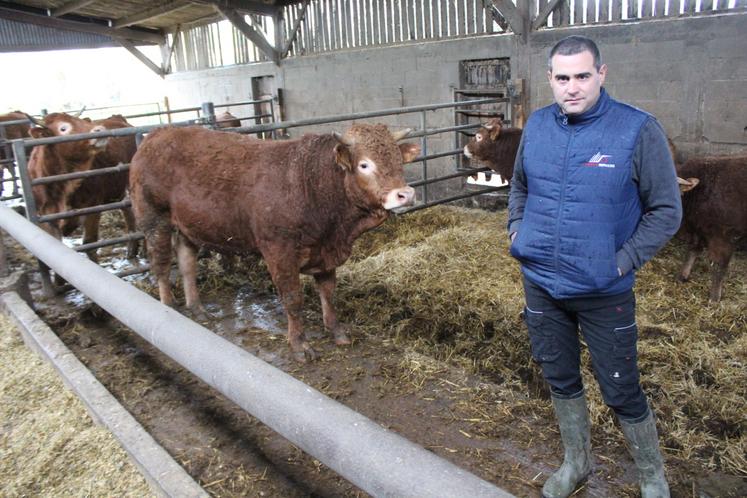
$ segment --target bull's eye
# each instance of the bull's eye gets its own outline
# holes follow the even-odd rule
[[[475,137],[477,142],[479,142],[483,140],[483,135],[478,133]]]
[[[70,131],[71,127],[72,126],[68,123],[61,123],[58,129],[61,134],[66,134]]]

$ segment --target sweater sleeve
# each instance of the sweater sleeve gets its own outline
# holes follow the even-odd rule
[[[676,172],[665,134],[658,122],[652,118],[643,126],[636,145],[633,158],[633,181],[637,184],[643,211],[643,216],[631,238],[625,242],[616,255],[617,264],[622,276],[633,269],[639,269],[661,249],[679,228],[682,216],[681,198],[676,178]]]
[[[523,155],[524,137],[522,136],[515,159],[513,176],[511,182],[508,206],[509,215],[508,218],[508,227],[509,236],[518,231],[522,220],[527,196],[526,176],[523,167]]]

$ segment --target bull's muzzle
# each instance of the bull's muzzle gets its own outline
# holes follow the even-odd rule
[[[94,138],[90,139],[90,144],[94,147],[98,149],[102,149],[106,147],[108,143],[109,137],[104,137],[102,138]],[[99,125],[92,128],[90,132],[93,133],[107,131],[106,127],[102,125]]]
[[[387,210],[393,209],[414,204],[415,198],[415,190],[411,187],[407,186],[405,187],[391,190],[386,196],[386,200],[383,207]]]

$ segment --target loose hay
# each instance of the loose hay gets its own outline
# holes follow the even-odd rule
[[[531,363],[527,336],[518,314],[524,305],[519,264],[509,256],[505,212],[492,213],[449,207],[440,207],[392,220],[361,238],[350,261],[339,269],[338,302],[339,313],[368,334],[387,334],[404,343],[415,341],[419,349],[440,359],[455,362],[531,395],[528,404],[538,413],[547,413],[546,391],[538,387],[538,369]],[[742,254],[735,255],[721,304],[708,304],[709,267],[703,260],[695,268],[691,283],[677,284],[673,278],[684,258],[685,248],[675,240],[639,273],[637,286],[640,366],[643,385],[656,411],[666,454],[702,468],[747,476],[747,258]],[[587,353],[584,357],[584,376],[590,399],[591,416],[597,427],[595,437],[605,443],[623,444],[621,435],[595,384]],[[307,288],[307,302],[316,302],[312,288]]]
[[[0,421],[0,495],[8,497],[17,496],[153,496],[146,482],[110,433],[94,424],[75,395],[65,388],[53,368],[26,348],[5,316],[0,314]]]

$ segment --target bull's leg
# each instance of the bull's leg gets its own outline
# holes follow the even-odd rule
[[[144,227],[144,231],[147,242],[149,260],[152,272],[156,277],[159,290],[159,297],[161,302],[166,305],[170,306],[174,306],[174,297],[171,288],[169,277],[172,258],[172,248],[171,237],[172,227],[169,223],[167,217],[150,220],[148,223],[140,223]]]
[[[709,241],[708,248],[708,253],[709,257],[715,264],[712,270],[712,277],[709,300],[713,302],[717,302],[721,300],[724,280],[727,274],[729,263],[735,246],[726,238],[714,238]]]
[[[176,248],[179,268],[182,277],[186,303],[186,307],[199,318],[206,318],[206,312],[201,302],[198,291],[196,282],[197,270],[197,258],[198,248],[180,233],[177,236]]]
[[[677,277],[680,282],[685,282],[689,279],[695,262],[702,250],[702,247],[692,245],[688,247],[687,257]]]
[[[338,322],[333,302],[333,295],[336,284],[336,272],[333,270],[329,272],[314,275],[318,293],[321,301],[324,325],[331,333],[337,345],[349,345],[351,342],[347,333],[346,327]]]
[[[303,295],[301,291],[299,272],[297,265],[293,265],[295,258],[292,253],[283,253],[275,251],[271,254],[263,252],[263,256],[266,262],[273,281],[279,293],[286,312],[288,323],[288,341],[295,360],[299,362],[314,361],[317,357],[316,353],[306,339],[303,330],[302,317]]]
[[[84,225],[84,229],[83,244],[86,244],[95,242],[99,240],[100,213],[96,213],[85,216]],[[98,261],[96,248],[86,252],[89,258],[93,263]]]
[[[124,208],[121,210],[123,215],[126,227],[127,233],[132,235],[136,230],[136,222],[131,208]],[[131,259],[137,257],[138,253],[139,246],[139,242],[136,240],[130,240],[127,245],[127,249],[126,258]]]

